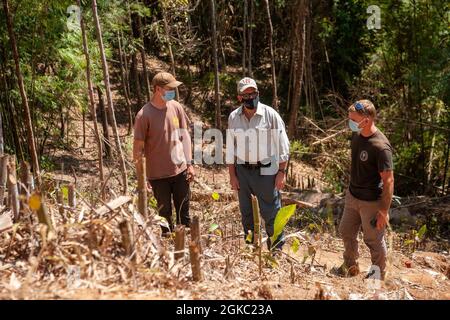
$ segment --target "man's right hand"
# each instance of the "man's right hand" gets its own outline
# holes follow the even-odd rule
[[[240,188],[238,179],[236,175],[230,175],[230,182],[232,190],[236,190],[236,192]]]

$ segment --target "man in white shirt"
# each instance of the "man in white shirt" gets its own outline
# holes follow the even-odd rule
[[[231,113],[228,120],[227,141],[227,162],[229,169],[231,188],[238,191],[239,201],[243,227],[247,240],[247,235],[254,230],[251,195],[255,195],[258,199],[261,215],[264,220],[267,234],[269,236],[268,243],[269,249],[281,249],[284,242],[282,233],[271,245],[270,238],[274,232],[274,223],[276,215],[281,206],[281,199],[280,190],[284,187],[287,161],[289,157],[289,142],[286,132],[284,123],[279,114],[271,107],[259,102],[259,93],[255,80],[247,77],[238,82],[238,100],[242,105]]]

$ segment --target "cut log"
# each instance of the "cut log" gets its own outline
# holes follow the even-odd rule
[[[282,205],[297,204],[298,207],[311,208],[313,208],[319,205],[319,202],[315,203],[316,202],[312,203],[307,201],[301,201],[306,197],[309,199],[311,198],[306,196],[310,194],[307,192],[300,192],[302,193],[294,192],[287,192],[281,191],[282,201]],[[315,195],[319,193],[316,192],[310,192]]]
[[[132,197],[128,196],[119,196],[119,197],[109,202],[105,205],[95,210],[95,213],[101,216],[111,211],[113,211],[123,205],[131,201]]]

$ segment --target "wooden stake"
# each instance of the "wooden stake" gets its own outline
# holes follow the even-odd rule
[[[29,197],[32,190],[33,180],[33,178],[30,172],[30,167],[29,163],[25,161],[21,161],[20,168],[20,177],[21,183],[19,187],[18,185],[20,196],[21,194],[20,201],[20,209],[23,210],[27,204],[28,202]]]
[[[254,223],[253,238],[253,242],[255,246],[259,246],[260,225],[260,220],[259,207],[258,200],[256,196],[252,195],[251,198],[252,198],[253,218]]]
[[[0,206],[4,204],[4,199],[6,191],[6,185],[8,173],[7,168],[9,157],[8,155],[3,155],[1,156],[0,157]]]
[[[191,225],[191,241],[196,243],[200,253],[202,253],[201,237],[200,228],[199,216],[195,216],[192,218]]]
[[[185,227],[182,225],[177,225],[175,228],[175,251],[174,255],[176,261],[184,257],[185,241]]]
[[[20,178],[22,185],[20,189],[20,194],[28,197],[31,192],[32,192],[33,178],[30,171],[30,167],[29,163],[25,161],[21,161],[20,168]]]
[[[196,281],[201,281],[202,279],[202,274],[200,264],[200,253],[196,243],[192,242],[191,242],[189,246],[190,255],[190,259],[192,271],[193,280]]]
[[[40,206],[38,210],[37,211],[38,219],[39,223],[44,224],[47,226],[47,231],[54,231],[54,227],[51,220],[50,216],[46,207],[44,194],[39,194],[40,196]]]
[[[146,162],[145,157],[141,157],[138,161],[137,165],[138,185],[138,209],[140,213],[143,217],[147,218],[147,209],[148,199],[147,195],[146,178]]]
[[[262,272],[262,259],[261,242],[260,221],[260,213],[258,200],[256,196],[252,195],[252,205],[253,211],[254,225],[253,242],[256,247],[257,247],[259,259],[259,273],[261,276]]]
[[[13,174],[9,174],[8,177],[8,185],[9,201],[9,205],[12,211],[14,216],[14,220],[17,221],[19,217],[19,210],[20,208],[19,197],[16,178]]]
[[[57,203],[59,204],[59,208],[58,210],[64,221],[66,221],[64,206],[64,196],[61,190],[59,188],[56,192]]]
[[[291,260],[290,267],[290,278],[291,284],[294,284],[295,282],[295,275],[294,266]]]
[[[122,237],[122,244],[125,250],[126,255],[132,262],[136,262],[135,245],[134,237],[130,223],[126,220],[123,220],[123,221],[119,223],[119,227]]]
[[[76,207],[76,197],[75,186],[73,184],[69,184],[71,185],[68,185],[68,201],[69,207],[74,208]]]

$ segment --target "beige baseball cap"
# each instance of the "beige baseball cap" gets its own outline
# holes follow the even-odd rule
[[[248,88],[255,88],[257,91],[258,89],[258,88],[255,80],[251,78],[247,77],[245,77],[238,82],[238,92],[239,94],[246,90]]]
[[[167,72],[160,72],[155,75],[152,80],[152,86],[157,86],[164,87],[175,88],[182,84],[182,82],[176,80],[176,78],[171,74]]]

